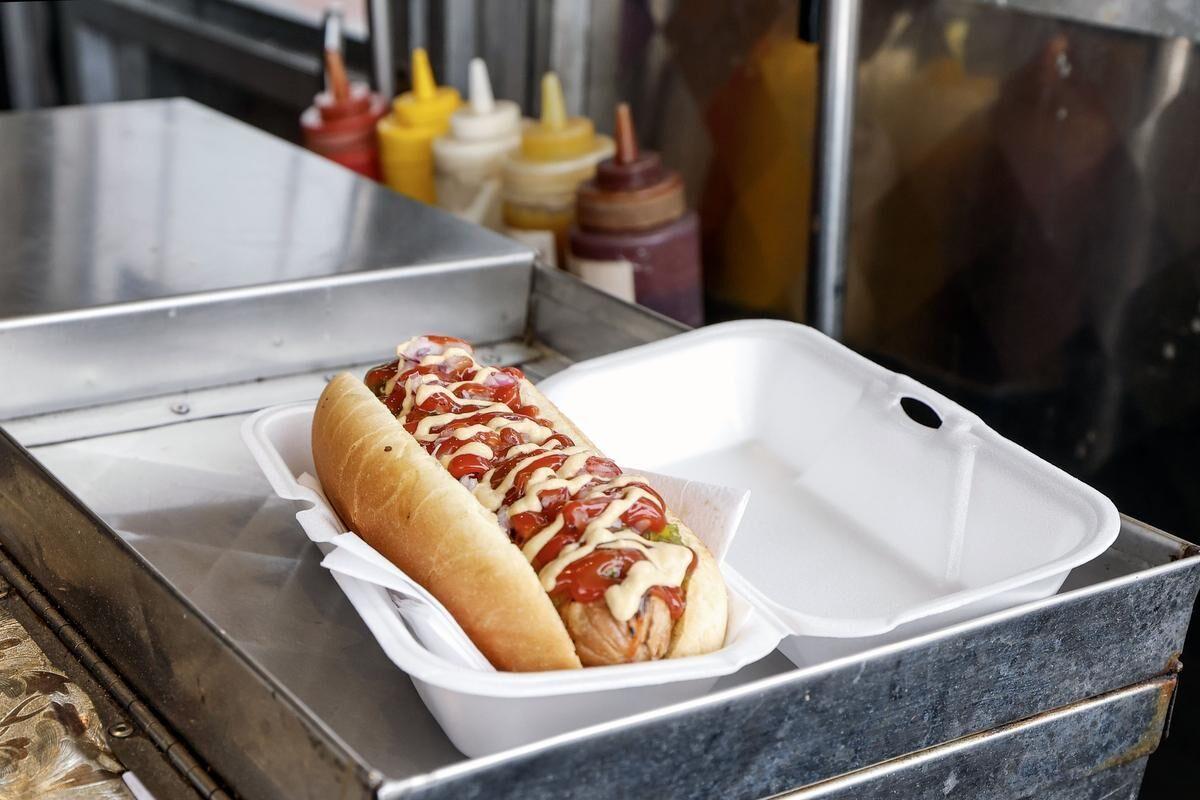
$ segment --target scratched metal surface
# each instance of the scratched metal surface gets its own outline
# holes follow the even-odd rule
[[[1091,798],[1135,795],[1146,757],[1159,745],[1176,684],[1175,677],[1163,677],[977,735],[876,766],[784,796],[789,800],[874,800],[881,798],[955,797],[976,800],[1000,800],[1004,798]]]
[[[388,662],[326,574],[295,523],[292,506],[274,499],[236,436],[241,418],[260,405],[314,396],[324,381],[319,371],[187,394],[189,414],[174,416],[172,395],[6,423],[13,433],[34,446],[32,459],[13,439],[0,437],[0,542],[90,637],[105,657],[238,794],[257,797],[552,797],[697,796],[758,797],[802,787],[1172,673],[1200,576],[1200,558],[1187,557],[1183,543],[1129,519],[1112,550],[1074,573],[1058,597],[830,664],[797,671],[778,655],[720,683],[710,696],[488,759],[466,760],[450,746],[406,679]],[[673,333],[678,326],[607,298],[560,274],[535,271],[525,324],[529,339],[497,343],[495,357],[525,363],[535,375],[548,374],[575,360]],[[1116,717],[1122,736],[1136,729]]]

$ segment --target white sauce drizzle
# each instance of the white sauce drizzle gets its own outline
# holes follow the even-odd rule
[[[468,442],[452,452],[444,454],[438,458],[442,466],[448,466],[451,460],[461,455],[478,455],[484,458],[489,459],[493,458],[493,452],[487,445],[480,442]]]
[[[615,619],[626,622],[638,612],[645,593],[654,586],[680,587],[695,554],[684,545],[649,540],[621,523],[621,516],[642,498],[658,503],[642,486],[629,486],[646,480],[632,474],[604,480],[585,471],[588,459],[599,454],[580,445],[564,448],[559,440],[545,443],[556,432],[530,419],[507,419],[499,416],[480,424],[473,424],[450,432],[451,438],[462,441],[482,433],[513,430],[522,441],[498,454],[481,441],[469,441],[438,459],[446,467],[457,455],[477,455],[489,460],[497,456],[507,459],[523,456],[494,489],[491,484],[495,469],[487,470],[472,491],[477,500],[492,512],[499,512],[519,473],[548,454],[559,453],[568,456],[558,468],[539,467],[530,474],[520,496],[507,508],[506,516],[542,510],[540,493],[565,488],[569,496],[590,499],[624,486],[629,488],[613,499],[585,528],[579,540],[566,546],[539,571],[539,579],[546,592],[553,592],[564,569],[599,549],[628,549],[638,551],[644,557],[631,566],[621,583],[608,587],[603,597]],[[446,395],[465,411],[430,415],[418,421],[414,435],[425,446],[439,440],[440,429],[453,422],[486,413],[513,414],[513,409],[503,403],[460,397],[455,393],[467,384],[481,384],[500,371],[496,368],[476,365],[470,351],[454,344],[439,354],[425,354],[418,363],[422,366],[440,365],[453,358],[468,358],[467,379],[446,384],[435,374],[413,374],[405,383],[405,397],[398,417],[403,424],[410,413],[435,395]],[[530,563],[565,525],[561,512],[520,549]],[[423,340],[416,338],[397,347],[398,358],[410,361],[405,350]],[[384,385],[384,397],[393,392],[400,370]]]

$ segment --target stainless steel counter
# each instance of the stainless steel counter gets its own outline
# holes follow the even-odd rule
[[[349,351],[365,359],[384,341],[412,325],[391,313],[400,299],[377,287],[396,270],[467,268],[485,264],[519,267],[513,279],[526,281],[532,251],[504,237],[468,225],[363,179],[341,167],[184,99],[89,106],[0,116],[0,243],[0,361],[29,377],[0,396],[0,418],[192,388],[199,373],[212,385],[343,363]],[[415,307],[433,312],[427,327],[467,317],[466,308],[488,307],[492,313],[468,332],[481,341],[517,335],[523,311],[461,290],[424,297]],[[79,392],[62,392],[59,382],[64,363],[72,362]],[[330,313],[336,303],[352,295],[356,315]]]
[[[373,270],[475,259],[529,258],[526,248],[479,228],[459,225],[445,215],[367,181],[341,167],[183,98],[0,114],[0,242],[0,321],[30,314],[63,311]]]

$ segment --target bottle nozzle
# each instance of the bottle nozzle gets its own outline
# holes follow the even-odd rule
[[[431,100],[437,95],[437,88],[427,53],[424,48],[416,48],[412,51],[411,66],[412,91],[415,97],[421,100]]]
[[[639,152],[635,129],[628,103],[623,102],[616,105],[615,128],[616,149],[615,160],[620,164],[630,164],[637,160]]]
[[[350,98],[349,80],[344,65],[341,53],[336,51],[325,50],[325,60],[327,87],[337,103],[344,103]]]
[[[493,92],[486,63],[480,58],[474,58],[470,61],[469,70],[469,99],[472,110],[478,114],[485,114],[493,112],[495,105]]]
[[[538,123],[526,127],[522,132],[521,151],[523,157],[532,161],[560,161],[588,157],[597,161],[611,153],[611,141],[606,137],[597,137],[591,120],[582,116],[568,116],[561,84],[555,72],[546,72],[542,79],[541,88],[541,117]],[[591,168],[591,164],[584,164],[585,168]]]
[[[560,130],[566,127],[567,117],[564,97],[560,81],[556,73],[548,71],[543,77],[541,87],[541,124],[544,128],[552,130]]]
[[[446,130],[451,115],[461,102],[458,92],[453,87],[437,86],[427,53],[423,48],[414,48],[411,54],[410,70],[411,90],[403,93],[393,101],[393,113],[399,125],[408,127],[421,126],[432,126],[438,129],[438,136]]]
[[[344,103],[350,96],[349,82],[345,68],[343,55],[342,22],[340,5],[334,4],[326,14],[324,22],[324,58],[327,89],[338,103]]]

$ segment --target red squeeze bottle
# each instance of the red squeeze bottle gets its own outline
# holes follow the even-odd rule
[[[341,51],[340,25],[336,14],[331,14],[326,23],[325,60],[327,89],[315,96],[313,105],[303,112],[300,119],[305,147],[373,180],[381,180],[375,123],[387,112],[387,104],[364,83],[351,83],[347,76]]]
[[[663,166],[658,153],[639,150],[628,104],[620,103],[616,110],[616,156],[599,163],[594,179],[582,185],[577,193],[576,226],[571,229],[568,268],[586,281],[610,293],[641,304],[694,327],[703,323],[700,247],[697,215],[686,208],[683,181],[678,173]]]

